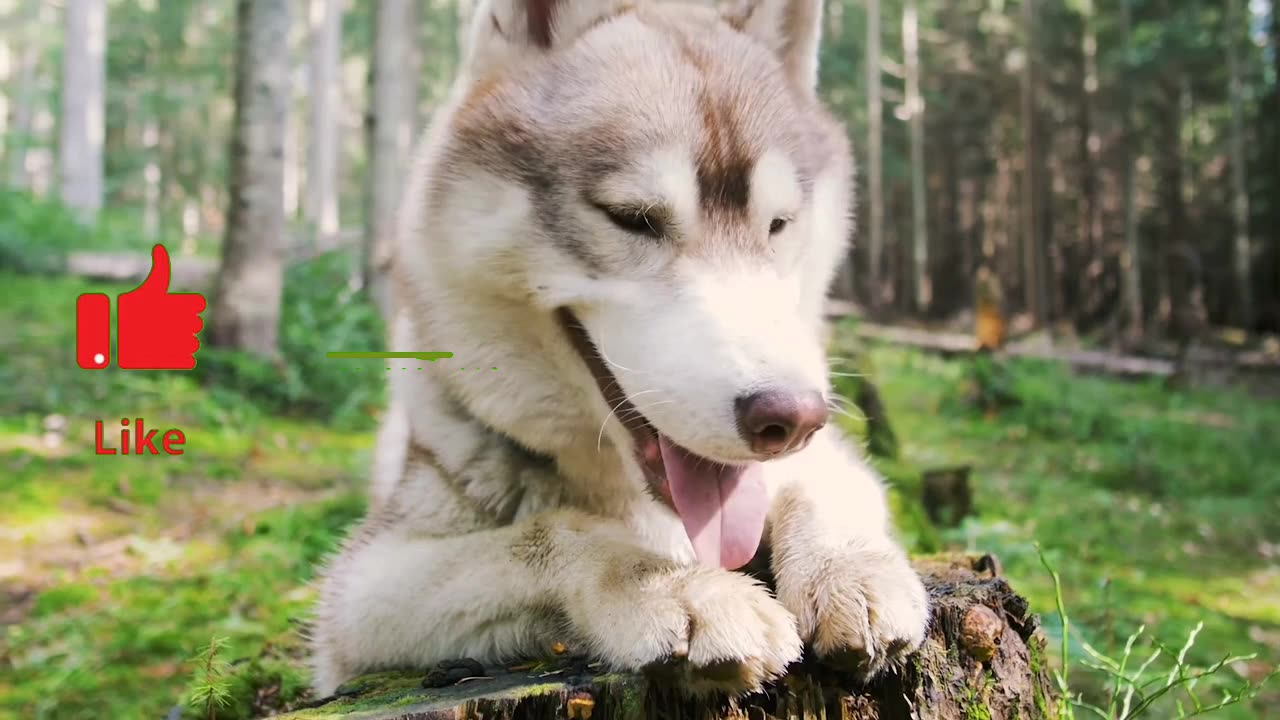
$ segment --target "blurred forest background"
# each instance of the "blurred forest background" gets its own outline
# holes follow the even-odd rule
[[[1280,663],[1280,315],[1280,18],[1273,0],[827,0],[821,85],[826,99],[846,123],[859,159],[857,240],[833,292],[834,362],[855,371],[835,383],[867,416],[844,419],[894,484],[895,511],[915,552],[961,549],[996,552],[1015,587],[1030,596],[1055,641],[1063,640],[1053,587],[1034,546],[1061,572],[1071,628],[1064,657],[1081,700],[1106,706],[1110,690],[1168,676],[1170,655],[1203,623],[1183,669],[1195,673],[1230,657],[1200,688],[1237,694],[1221,716],[1258,719],[1280,715],[1277,683],[1253,691]],[[252,718],[306,700],[297,628],[305,620],[315,565],[362,511],[370,445],[384,398],[381,363],[327,360],[324,351],[381,349],[386,243],[412,142],[443,98],[456,66],[459,27],[473,0],[0,0],[0,718],[159,717],[213,681],[229,698],[216,717]],[[123,292],[145,277],[157,241],[174,256],[174,289],[206,291],[211,300],[197,370],[187,373],[83,372],[74,366],[74,298],[84,292]],[[188,453],[179,457],[102,459],[94,454],[93,421],[127,417],[185,430]],[[1195,709],[1182,689],[1142,710],[1159,719]],[[1117,659],[1140,626],[1127,681],[1091,653]],[[1174,649],[1136,675],[1133,668],[1161,643]]]

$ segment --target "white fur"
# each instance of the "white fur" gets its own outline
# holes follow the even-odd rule
[[[824,657],[858,656],[874,671],[922,643],[929,610],[922,584],[893,538],[881,481],[831,427],[820,431],[806,449],[764,464],[771,505],[767,532],[777,595],[740,573],[694,566],[691,546],[676,515],[649,493],[628,434],[556,320],[556,308],[572,308],[634,406],[662,433],[695,452],[724,463],[755,459],[735,426],[734,399],[760,389],[827,392],[821,304],[850,232],[851,162],[836,129],[813,108],[820,0],[757,0],[736,32],[706,8],[649,2],[621,12],[622,2],[559,0],[547,50],[534,43],[522,0],[481,0],[475,13],[454,91],[423,137],[408,182],[396,249],[391,351],[454,351],[455,359],[390,371],[392,401],[378,439],[370,513],[324,572],[313,638],[314,689],[323,696],[359,672],[468,656],[490,662],[545,652],[555,640],[626,670],[679,655],[690,659],[690,688],[747,691],[784,672],[808,641]],[[698,162],[710,143],[739,130],[754,153],[748,206],[738,220],[704,208]],[[542,188],[538,180],[566,167],[583,172],[596,202],[664,207],[673,223],[662,239],[630,237],[570,187]],[[833,148],[806,191],[794,147],[768,140],[798,121],[826,127]],[[576,165],[589,138],[609,139],[612,168],[594,176]],[[746,119],[709,135],[706,105],[742,103]],[[484,154],[509,136],[519,138],[507,152],[544,173],[533,178]],[[698,671],[721,660],[734,663],[734,675],[712,679]],[[465,130],[489,135],[460,154]],[[772,238],[767,228],[778,216],[790,223]],[[545,91],[564,93],[560,103],[538,103]],[[560,228],[542,221],[552,201]]]

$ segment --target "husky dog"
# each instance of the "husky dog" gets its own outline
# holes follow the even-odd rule
[[[453,351],[453,361],[392,366],[390,411],[378,437],[371,512],[326,569],[312,634],[314,689],[323,695],[360,672],[468,657],[491,662],[546,654],[555,641],[624,671],[670,661],[693,691],[749,692],[782,674],[808,644],[817,655],[875,673],[922,644],[928,619],[928,596],[893,535],[882,482],[827,422],[829,392],[822,307],[850,231],[852,160],[844,132],[815,96],[822,0],[752,0],[728,7],[645,0],[481,0],[472,20],[459,78],[421,143],[407,187],[393,260],[393,351]],[[740,569],[758,555],[773,577],[776,593]]]

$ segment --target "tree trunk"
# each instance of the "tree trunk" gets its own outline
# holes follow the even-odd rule
[[[16,76],[13,80],[13,90],[10,94],[12,122],[4,134],[6,141],[7,178],[10,186],[16,188],[26,188],[29,183],[27,171],[27,150],[31,143],[35,117],[37,70],[42,49],[41,34],[35,26],[40,20],[39,6],[35,3],[19,4],[23,12],[14,16],[19,38],[18,44],[13,47]]]
[[[924,150],[924,105],[919,86],[919,27],[917,6],[915,0],[907,0],[903,14],[903,38],[906,80],[906,102],[909,119],[913,243],[912,248],[913,267],[914,309],[918,312],[924,312],[929,308],[932,298],[929,269],[925,183]]]
[[[308,202],[306,206],[307,218],[320,237],[332,236],[339,228],[338,165],[340,147],[339,124],[341,109],[341,57],[343,0],[310,0],[311,54],[310,76],[311,120],[310,149],[307,176]]]
[[[1035,72],[1035,0],[1022,0],[1022,15],[1024,35],[1024,66],[1022,74],[1021,107],[1023,142],[1022,206],[1023,242],[1023,278],[1026,308],[1036,322],[1042,323],[1047,320],[1045,278],[1041,270],[1043,250],[1040,225],[1035,108],[1036,81]]]
[[[144,188],[143,233],[148,239],[156,239],[160,234],[163,171],[160,162],[160,125],[154,117],[148,117],[144,123],[142,131],[142,143],[147,159],[143,170]]]
[[[1099,87],[1095,9],[1092,0],[1085,0],[1083,4],[1083,32],[1082,43],[1083,77],[1080,134],[1081,151],[1079,241],[1074,267],[1065,267],[1066,272],[1077,277],[1074,308],[1078,328],[1095,316],[1102,301],[1098,296],[1100,289],[1097,276],[1087,271],[1092,262],[1102,262],[1102,214],[1099,199],[1099,155],[1101,139],[1097,131],[1096,100]]]
[[[306,109],[308,105],[307,99],[309,64],[307,60],[307,46],[310,40],[308,29],[302,23],[295,23],[294,31],[290,36],[291,70],[291,95],[287,111],[288,115],[284,161],[284,207],[286,218],[290,221],[299,219],[303,208],[310,203],[305,199],[306,187],[306,143],[308,136]],[[301,10],[304,17],[309,17],[310,0],[292,0],[294,10]]]
[[[245,350],[265,357],[276,353],[282,287],[285,228],[283,209],[283,149],[290,85],[288,44],[284,41],[290,26],[289,0],[239,0],[237,9],[236,106],[231,153],[230,209],[213,310],[212,341],[214,345]]]
[[[577,659],[552,659],[535,668],[481,668],[466,679],[441,673],[390,672],[367,676],[343,685],[334,697],[310,703],[308,708],[280,720],[322,720],[360,711],[360,717],[380,720],[475,719],[485,718],[641,720],[654,717],[705,720],[750,718],[872,720],[965,720],[979,717],[994,720],[1049,717],[1055,703],[1048,674],[1045,640],[1027,603],[998,575],[998,562],[990,557],[949,556],[917,560],[935,607],[927,644],[905,665],[864,686],[846,674],[807,660],[765,692],[734,701],[719,698],[696,700],[680,697],[657,675],[609,673]]]
[[[401,191],[416,130],[416,116],[418,72],[411,60],[417,57],[418,26],[414,0],[384,0],[375,6],[372,45],[374,49],[370,72],[371,106],[366,118],[366,137],[370,167],[366,188],[365,233],[362,256],[362,284],[386,316],[389,304],[386,276],[401,197]]]
[[[62,201],[85,222],[95,221],[103,202],[104,185],[103,150],[105,131],[106,31],[107,13],[106,0],[68,0],[65,4],[65,43],[63,69],[61,134],[59,150],[61,192]]]
[[[882,158],[883,142],[883,111],[881,93],[881,25],[879,0],[866,0],[867,43],[866,68],[868,91],[868,138],[866,168],[868,187],[868,243],[867,296],[873,309],[879,307],[882,297],[883,267],[882,268],[884,210],[883,199],[883,162]]]
[[[12,101],[11,93],[13,89],[12,77],[14,70],[14,42],[19,36],[20,30],[25,29],[21,21],[21,16],[17,10],[13,10],[2,17],[8,26],[14,28],[10,33],[0,35],[0,141],[7,137]],[[7,150],[8,141],[0,144],[0,156],[4,156]]]
[[[1232,200],[1235,236],[1234,241],[1234,265],[1237,296],[1237,321],[1240,326],[1247,329],[1251,326],[1253,317],[1251,272],[1252,256],[1249,229],[1249,208],[1244,147],[1244,112],[1242,98],[1242,82],[1237,38],[1239,27],[1245,23],[1239,14],[1240,0],[1228,0],[1228,19],[1226,36],[1231,108],[1230,145],[1232,172]],[[1273,6],[1272,12],[1278,12]]]
[[[1138,139],[1134,130],[1132,93],[1133,86],[1129,64],[1132,58],[1131,35],[1131,0],[1121,0],[1125,67],[1122,71],[1124,104],[1122,142],[1124,150],[1123,167],[1124,254],[1122,258],[1122,267],[1124,275],[1124,292],[1127,320],[1126,344],[1135,345],[1143,335],[1144,316],[1140,261],[1141,257],[1138,230],[1136,147]]]
[[[1280,196],[1280,124],[1274,120],[1280,116],[1280,13],[1273,1],[1268,35],[1273,65],[1273,81],[1266,108],[1261,115],[1262,126],[1269,128],[1270,148],[1266,156],[1270,160],[1262,166],[1270,169],[1271,182],[1269,186],[1273,200],[1269,204],[1269,233],[1271,241],[1271,259],[1269,276],[1263,286],[1268,288],[1270,320],[1274,327],[1280,326],[1280,202],[1274,199]]]

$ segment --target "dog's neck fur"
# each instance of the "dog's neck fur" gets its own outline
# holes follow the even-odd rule
[[[469,302],[444,305],[409,296],[399,283],[391,342],[395,351],[467,349],[450,363],[436,363],[392,376],[393,392],[419,398],[435,396],[442,402],[430,404],[432,411],[408,407],[409,431],[413,444],[433,450],[449,470],[463,467],[467,450],[460,438],[485,437],[484,443],[509,443],[513,468],[526,469],[530,454],[546,457],[557,478],[556,499],[606,516],[623,517],[647,494],[645,482],[629,455],[632,450],[630,438],[605,421],[609,410],[552,313],[509,297],[468,294]],[[449,278],[438,277],[428,292],[457,293]],[[536,490],[527,498],[530,507],[542,505],[547,499]],[[452,408],[447,414],[433,411],[440,406]],[[442,316],[439,307],[450,307],[449,316]],[[488,338],[501,338],[501,342],[484,342]]]

